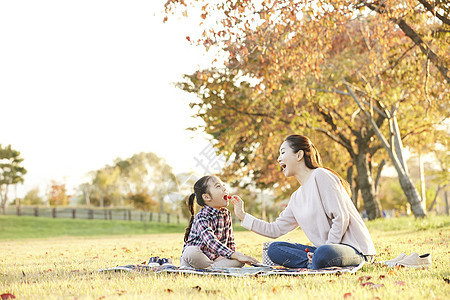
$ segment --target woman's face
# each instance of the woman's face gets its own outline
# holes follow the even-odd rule
[[[229,206],[228,192],[226,188],[224,183],[219,179],[214,177],[209,180],[208,185],[209,194],[206,195],[205,204],[211,207],[216,208],[221,208]]]
[[[297,152],[295,154],[287,141],[284,141],[280,147],[280,154],[277,160],[286,178],[287,177],[294,176],[298,166],[299,161]]]

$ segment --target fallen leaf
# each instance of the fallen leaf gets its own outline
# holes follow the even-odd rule
[[[1,294],[0,296],[2,300],[10,299],[14,299],[16,298],[13,294],[7,293],[3,293],[5,294]]]
[[[192,288],[195,289],[200,292],[202,288],[200,286],[196,286]]]
[[[173,290],[168,288],[168,289],[163,290],[168,293],[172,293],[173,291]]]
[[[381,275],[380,274],[379,279],[383,279],[387,276],[384,275]]]
[[[124,294],[128,291],[124,290],[116,290],[116,292],[117,292],[119,296]]]
[[[343,297],[345,298],[343,299],[351,297],[353,295],[349,292],[347,293],[345,293]]]
[[[361,282],[370,280],[372,277],[373,276],[362,276],[357,279]]]
[[[370,287],[373,289],[377,289],[385,286],[383,285],[385,284],[376,284]]]
[[[365,283],[361,283],[361,286],[365,287],[370,286],[376,285],[372,282],[363,282]]]
[[[447,282],[445,283],[450,284],[450,279],[448,278],[443,277],[444,282]]]
[[[388,273],[388,275],[396,275],[394,276],[398,275],[396,271],[394,270],[390,270]]]

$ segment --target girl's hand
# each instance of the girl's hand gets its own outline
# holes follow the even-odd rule
[[[234,211],[236,216],[242,221],[244,219],[246,212],[245,214],[244,207],[244,203],[242,199],[238,196],[237,195],[233,195],[231,201],[233,202],[234,206]]]
[[[246,263],[250,265],[255,264],[260,264],[260,262],[254,258],[249,256],[247,256],[243,254],[238,252],[234,252],[231,256],[231,258],[236,260],[242,263]]]

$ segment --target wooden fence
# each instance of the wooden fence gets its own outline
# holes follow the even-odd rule
[[[6,210],[6,215],[29,216],[40,217],[61,218],[84,219],[111,220],[116,220],[160,222],[176,224],[185,223],[188,221],[179,215],[163,213],[147,212],[130,209],[121,209],[117,208],[109,209],[107,208],[103,209],[99,208],[61,207],[49,207],[27,206],[8,206]]]

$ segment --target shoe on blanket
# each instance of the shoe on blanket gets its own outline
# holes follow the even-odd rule
[[[159,264],[160,259],[159,256],[154,256],[156,257],[151,257],[148,262],[147,266],[153,267],[160,266],[160,262]]]
[[[427,267],[431,265],[431,256],[429,253],[421,255],[415,252],[414,252],[405,258],[397,262],[396,265],[404,266],[405,267],[412,268]]]
[[[393,267],[397,264],[396,263],[403,259],[407,257],[407,254],[403,253],[402,253],[395,258],[394,259],[380,262],[380,263],[389,267]]]
[[[163,266],[166,265],[172,265],[172,259],[168,258],[162,258],[158,260],[158,263]]]

